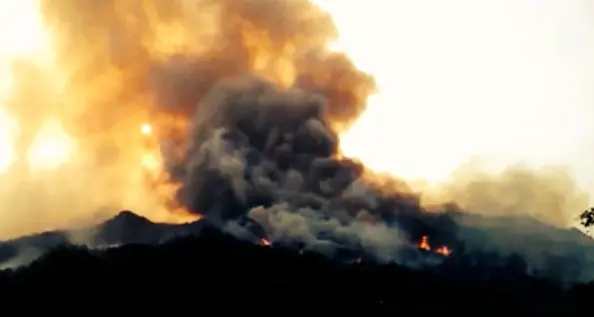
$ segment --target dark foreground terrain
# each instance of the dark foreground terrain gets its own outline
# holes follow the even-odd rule
[[[46,311],[51,310],[89,312],[101,309],[119,309],[112,312],[119,312],[123,309],[132,309],[136,312],[161,308],[199,314],[234,312],[290,314],[296,311],[314,313],[324,310],[335,314],[388,311],[405,315],[409,312],[444,311],[471,311],[479,313],[518,312],[572,313],[589,310],[594,293],[594,284],[575,286],[564,289],[546,280],[529,277],[512,264],[495,269],[451,263],[430,271],[415,271],[394,265],[380,266],[363,261],[355,264],[338,264],[318,255],[287,250],[274,246],[263,246],[244,243],[211,228],[204,228],[200,237],[177,238],[161,245],[133,244],[101,250],[64,245],[55,248],[27,266],[0,272],[0,300],[3,311]]]

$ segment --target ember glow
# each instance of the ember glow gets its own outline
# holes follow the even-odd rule
[[[428,242],[428,236],[422,236],[418,244],[419,249],[425,250],[426,251],[430,251],[431,249],[431,247]]]
[[[429,240],[429,236],[422,236],[417,245],[417,247],[421,250],[429,252],[432,252],[439,255],[445,256],[449,256],[452,254],[452,250],[447,246],[443,245],[436,248],[434,248],[430,245]]]
[[[272,245],[270,241],[269,240],[265,238],[261,238],[260,241],[260,245],[265,246],[270,246]]]
[[[447,256],[451,255],[452,251],[451,249],[446,246],[441,246],[435,250],[436,253],[445,256]]]

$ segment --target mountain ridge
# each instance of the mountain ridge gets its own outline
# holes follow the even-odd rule
[[[154,222],[129,210],[122,210],[114,216],[96,225],[80,229],[64,229],[40,232],[15,238],[0,242],[0,268],[13,267],[28,263],[40,255],[54,248],[64,244],[78,244],[93,248],[115,246],[126,244],[157,244],[179,236],[198,235],[204,227],[209,225],[209,221],[203,219],[181,224],[171,224]]]
[[[459,226],[455,234],[463,244],[454,247],[454,254],[458,257],[468,257],[464,261],[472,261],[487,257],[494,252],[501,257],[520,255],[527,261],[529,268],[533,267],[540,271],[553,270],[568,263],[573,265],[565,272],[546,273],[562,280],[594,280],[594,252],[594,241],[578,230],[552,227],[530,218],[520,217],[490,217],[460,212],[450,212],[445,214]],[[156,245],[181,237],[202,235],[206,227],[218,231],[225,231],[244,241],[258,243],[259,239],[266,237],[266,232],[254,220],[246,219],[239,226],[247,229],[247,235],[241,235],[233,231],[232,227],[214,219],[204,218],[183,224],[156,223],[129,210],[123,210],[107,220],[96,225],[81,229],[47,231],[0,242],[0,269],[17,267],[30,263],[48,251],[65,244],[82,245],[92,249],[117,247],[123,245],[137,244]],[[336,250],[345,253],[349,262],[365,254],[365,250],[346,250]],[[282,241],[272,241],[272,244],[291,248],[296,245]],[[340,255],[335,255],[337,260],[342,259]],[[581,269],[575,270],[576,265]]]

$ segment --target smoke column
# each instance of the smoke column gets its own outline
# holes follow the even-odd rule
[[[16,161],[3,177],[6,206],[2,212],[6,235],[26,233],[12,228],[46,229],[82,219],[99,212],[109,213],[119,209],[130,208],[157,220],[176,221],[171,212],[183,216],[186,212],[173,198],[179,184],[177,179],[170,181],[168,170],[177,170],[189,145],[187,133],[198,104],[204,95],[222,80],[247,75],[257,76],[286,88],[298,81],[300,86],[326,97],[324,115],[329,123],[344,126],[351,124],[364,109],[366,97],[375,89],[372,78],[357,70],[344,54],[327,52],[326,45],[337,35],[331,17],[306,1],[245,1],[240,4],[228,1],[210,1],[134,2],[40,1],[40,9],[45,27],[44,32],[50,43],[43,63],[24,58],[12,61],[10,93],[3,107],[18,124],[18,132],[11,135]],[[147,122],[152,128],[148,136],[140,129]]]
[[[156,220],[179,221],[202,215],[224,222],[233,233],[255,239],[258,235],[244,227],[247,217],[259,223],[269,240],[296,243],[330,255],[342,246],[361,248],[381,260],[401,261],[400,252],[424,234],[433,234],[438,244],[457,240],[457,223],[441,213],[451,202],[469,211],[492,215],[528,215],[559,227],[567,226],[572,212],[579,213],[589,200],[563,170],[541,170],[528,166],[511,166],[499,175],[484,174],[481,169],[462,168],[455,182],[417,194],[418,187],[373,171],[378,160],[435,146],[410,132],[403,144],[402,133],[361,133],[367,123],[402,125],[401,118],[388,115],[377,121],[369,119],[384,91],[368,100],[377,91],[376,79],[357,68],[348,55],[340,52],[339,33],[329,14],[307,0],[100,1],[44,0],[40,8],[51,48],[44,63],[33,63],[25,59],[12,64],[12,86],[4,109],[19,122],[19,132],[14,138],[17,161],[2,178],[4,233],[17,234],[90,219],[98,212],[110,213],[129,208]],[[427,168],[439,162],[447,148],[422,153],[433,158]],[[380,146],[381,151],[368,160],[362,154]],[[396,103],[380,105],[385,109],[407,107]],[[446,104],[443,113],[454,112]]]

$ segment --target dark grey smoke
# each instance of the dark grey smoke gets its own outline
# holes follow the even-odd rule
[[[419,264],[418,254],[411,253],[421,236],[428,235],[433,246],[448,245],[457,252],[468,251],[469,260],[477,252],[494,251],[504,257],[516,253],[527,257],[530,270],[564,279],[575,280],[591,278],[592,271],[583,271],[592,261],[593,243],[581,233],[553,228],[529,218],[497,218],[476,216],[455,212],[454,206],[445,209],[446,213],[425,212],[420,206],[418,196],[384,189],[363,177],[363,167],[352,160],[336,157],[337,137],[326,118],[327,105],[323,95],[310,92],[297,86],[285,90],[252,75],[220,83],[198,104],[190,134],[191,144],[185,156],[187,160],[177,173],[184,185],[178,198],[193,211],[226,224],[228,230],[245,239],[257,240],[258,233],[242,224],[255,220],[264,230],[264,235],[273,242],[287,243],[333,256],[343,249],[358,250],[380,261],[391,261],[411,265]],[[422,258],[423,264],[442,262],[439,257]]]

